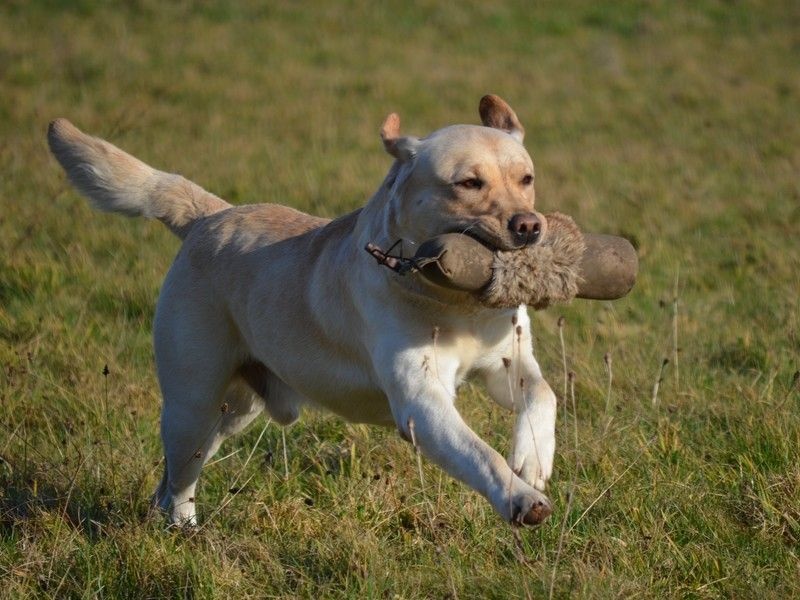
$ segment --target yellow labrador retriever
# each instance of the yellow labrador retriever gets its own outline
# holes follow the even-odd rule
[[[385,248],[402,239],[407,249],[444,232],[464,232],[493,249],[510,250],[534,243],[544,234],[545,221],[534,209],[534,164],[522,144],[524,131],[512,109],[498,96],[485,96],[479,105],[483,126],[457,125],[443,128],[423,138],[400,136],[398,115],[390,114],[381,130],[382,143],[395,160],[379,189],[363,208],[330,222],[277,204],[233,206],[178,175],[158,171],[100,139],[86,135],[62,118],[50,123],[49,146],[74,185],[99,209],[157,218],[184,241],[161,289],[154,324],[155,357],[163,401],[161,432],[167,466],[153,503],[169,512],[173,524],[195,524],[195,489],[202,467],[227,437],[242,430],[263,410],[282,425],[296,420],[303,405],[323,407],[350,421],[392,426],[449,473],[482,494],[505,520],[517,524],[538,524],[552,512],[543,490],[552,472],[556,400],[533,355],[529,318],[525,307],[504,310],[484,308],[470,294],[441,288],[416,275],[402,277],[378,264],[363,250],[369,242]],[[493,400],[517,413],[511,454],[507,462],[467,426],[454,405],[457,387],[469,373],[482,377]]]

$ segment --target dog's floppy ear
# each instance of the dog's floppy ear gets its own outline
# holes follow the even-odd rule
[[[508,133],[521,143],[523,142],[525,130],[519,121],[516,114],[506,102],[498,96],[493,94],[483,96],[479,105],[479,111],[483,126],[499,129]]]
[[[402,162],[409,161],[415,157],[417,148],[420,143],[418,138],[400,136],[400,116],[396,113],[391,113],[386,118],[381,128],[380,133],[386,151],[391,155]]]

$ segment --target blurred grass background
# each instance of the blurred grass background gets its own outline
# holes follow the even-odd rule
[[[800,5],[795,1],[598,2],[303,2],[5,1],[0,8],[0,520],[0,597],[601,597],[800,597],[800,299]],[[477,123],[477,101],[485,92],[499,93],[514,107],[527,130],[526,144],[536,162],[539,209],[567,211],[587,230],[627,235],[641,254],[641,277],[629,298],[612,303],[578,301],[534,316],[536,354],[554,390],[564,396],[558,318],[563,315],[568,368],[576,373],[576,411],[561,411],[556,469],[550,492],[557,509],[547,526],[514,534],[479,497],[426,463],[421,483],[412,451],[392,433],[313,414],[286,431],[286,463],[280,429],[260,423],[222,448],[223,461],[205,469],[198,500],[204,525],[193,536],[166,532],[161,518],[146,518],[147,501],[160,473],[159,406],[150,339],[154,299],[179,243],[159,224],[94,213],[68,185],[45,145],[47,121],[60,115],[162,169],[181,173],[235,203],[278,202],[329,217],[354,210],[375,190],[390,163],[376,133],[385,114],[399,111],[405,131],[421,135],[448,123]],[[507,450],[510,419],[470,383],[458,399],[467,420],[501,451]],[[612,358],[613,384],[609,403],[604,354]],[[652,392],[664,358],[669,358],[655,405]],[[570,429],[578,421],[578,449]]]

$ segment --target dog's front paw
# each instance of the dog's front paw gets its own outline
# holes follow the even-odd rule
[[[553,466],[554,444],[541,443],[541,450],[537,445],[529,444],[533,447],[513,452],[508,461],[509,467],[524,481],[538,490],[543,491],[552,474]]]
[[[536,455],[530,455],[519,461],[510,461],[513,470],[521,479],[538,490],[543,491],[545,490],[547,482],[550,478],[552,473],[552,463],[546,469]]]
[[[528,407],[518,414],[514,428],[512,450],[508,460],[508,465],[522,480],[539,490],[544,490],[552,474],[555,450],[555,397],[548,385],[542,380],[534,389],[534,399],[529,402]]]
[[[522,526],[524,525],[533,526],[538,525],[545,521],[552,513],[552,505],[547,497],[535,490],[532,491],[535,493],[521,494],[515,497],[512,502],[511,516],[510,521],[512,525]]]

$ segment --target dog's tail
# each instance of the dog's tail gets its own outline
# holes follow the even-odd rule
[[[48,139],[50,150],[64,169],[73,185],[99,210],[158,219],[180,238],[185,238],[197,220],[230,207],[228,203],[181,176],[156,170],[107,142],[83,133],[67,120],[62,118],[51,122],[48,129]]]

